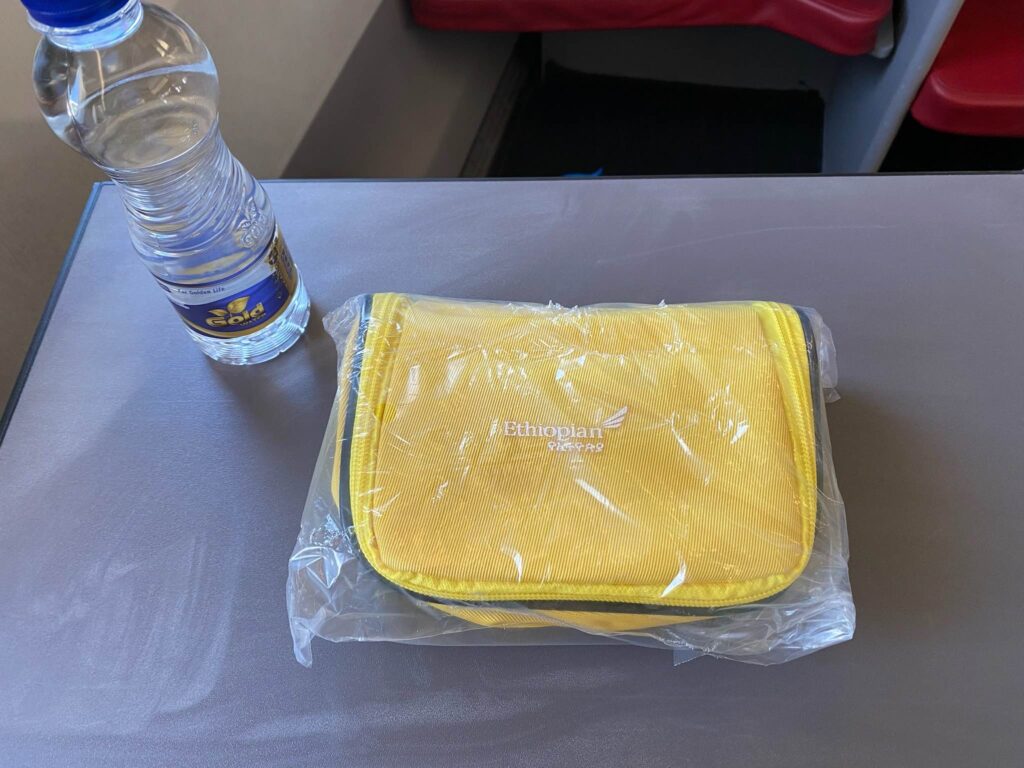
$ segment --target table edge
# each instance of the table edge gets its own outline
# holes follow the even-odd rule
[[[0,446],[2,446],[16,407],[19,401],[46,331],[95,206],[103,187],[112,184],[109,182],[94,182],[69,246],[66,252],[42,313],[36,327],[0,419]]]
[[[317,177],[260,179],[260,184],[331,184],[335,183],[352,184],[421,184],[454,182],[463,183],[506,183],[552,181],[583,183],[638,180],[701,180],[762,179],[821,179],[844,178],[877,179],[907,177],[970,177],[974,176],[1005,177],[1021,176],[1023,172],[1016,170],[969,170],[965,171],[915,171],[810,173],[806,172],[786,173],[673,174],[655,175],[646,174],[628,175],[613,175],[596,177],[534,176],[508,177],[461,177],[455,176],[433,177]]]

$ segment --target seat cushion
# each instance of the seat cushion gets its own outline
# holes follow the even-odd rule
[[[834,52],[851,56],[873,50],[878,28],[892,8],[891,0],[697,0],[411,0],[414,15],[422,25],[440,29],[491,31],[536,31],[701,26],[748,25],[768,27],[797,37]]]
[[[1019,0],[967,0],[943,46],[912,107],[913,116],[927,127],[951,133],[988,136],[1024,137],[1024,8]]]

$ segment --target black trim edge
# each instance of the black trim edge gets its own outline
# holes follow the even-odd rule
[[[111,182],[97,182],[93,185],[49,296],[9,396],[0,421],[0,445],[2,445],[17,406],[52,316],[55,309],[95,206],[101,192]]]

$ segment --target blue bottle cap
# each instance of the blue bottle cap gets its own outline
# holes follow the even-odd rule
[[[84,26],[110,16],[129,4],[130,0],[21,0],[32,18],[44,25],[51,27],[68,28]]]

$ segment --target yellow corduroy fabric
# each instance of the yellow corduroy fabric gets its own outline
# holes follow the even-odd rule
[[[565,623],[594,631],[624,631],[690,620],[658,609],[710,609],[747,604],[784,590],[803,571],[813,544],[816,507],[815,430],[807,344],[799,314],[789,306],[769,302],[571,309],[376,294],[349,338],[341,367],[343,395],[334,470],[338,505],[349,506],[359,548],[373,569],[395,585],[436,602],[439,609],[477,623],[511,628]]]

